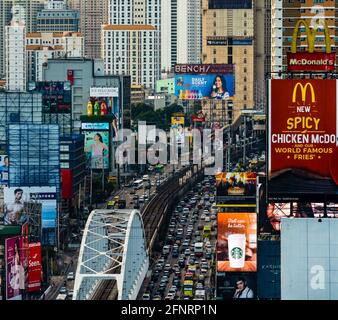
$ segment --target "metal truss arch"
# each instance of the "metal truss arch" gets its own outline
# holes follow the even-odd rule
[[[100,292],[109,290],[108,295],[115,296],[119,300],[135,300],[149,267],[149,255],[147,250],[145,234],[142,218],[138,210],[96,210],[92,211],[88,218],[85,228],[80,248],[79,256],[75,278],[75,283],[73,296],[73,300],[87,300],[100,299]],[[110,280],[116,284],[108,289],[102,284]],[[102,299],[108,299],[108,297]]]

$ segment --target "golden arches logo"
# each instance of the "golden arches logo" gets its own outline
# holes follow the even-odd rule
[[[294,29],[292,40],[291,52],[296,54],[297,50],[297,38],[299,29],[301,25],[305,25],[304,26],[306,30],[308,46],[308,50],[309,54],[314,52],[314,46],[316,34],[317,32],[315,28],[311,30],[308,24],[305,20],[301,19],[302,20],[298,20]],[[325,41],[326,47],[326,53],[331,53],[331,44],[329,32],[327,25],[325,21],[324,26]]]
[[[297,94],[298,90],[298,88],[300,88],[302,101],[304,104],[306,100],[306,97],[307,89],[310,88],[311,94],[311,99],[312,103],[316,102],[314,89],[312,84],[308,82],[303,86],[299,81],[295,86],[293,92],[292,98],[292,102],[295,103],[296,101]]]

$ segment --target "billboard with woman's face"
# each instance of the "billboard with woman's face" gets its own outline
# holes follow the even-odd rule
[[[82,131],[85,136],[85,150],[91,169],[109,169],[109,131]]]
[[[231,73],[227,74],[175,74],[175,94],[179,99],[184,100],[200,100],[205,99],[222,100],[226,100],[229,98],[234,96],[234,75]]]
[[[27,267],[27,251],[24,247],[24,242],[22,236],[16,236],[18,237],[9,238],[5,240],[6,264],[6,300],[22,300],[22,290],[25,290],[26,283]]]

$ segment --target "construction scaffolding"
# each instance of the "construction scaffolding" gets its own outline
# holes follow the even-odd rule
[[[9,187],[20,186],[37,187],[41,186],[48,187],[56,187],[57,194],[60,195],[60,155],[59,126],[47,124],[10,124],[8,127],[8,153],[10,161],[9,170]]]
[[[39,93],[8,92],[0,92],[0,145],[4,150],[8,141],[7,137],[6,132],[7,125],[17,123],[42,123],[43,120],[42,115],[42,95]]]

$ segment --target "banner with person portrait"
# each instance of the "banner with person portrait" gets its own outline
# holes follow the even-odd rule
[[[0,185],[8,185],[8,178],[9,160],[8,155],[0,155]]]
[[[240,213],[228,212],[224,213],[218,212],[217,245],[217,272],[255,272],[257,268],[257,217],[256,213]]]
[[[5,239],[6,265],[6,300],[22,300],[22,294],[26,287],[27,265],[27,251],[24,247],[24,242],[22,236],[13,237]]]
[[[229,98],[234,96],[234,74],[175,74],[175,96],[182,100],[200,100],[205,99],[222,100],[226,100]]]

